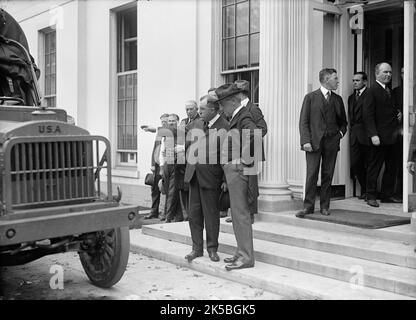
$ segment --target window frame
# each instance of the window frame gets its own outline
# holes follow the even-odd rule
[[[40,58],[41,81],[43,94],[42,99],[42,104],[49,107],[56,108],[57,106],[57,36],[56,27],[52,26],[39,30],[40,50],[39,54]],[[55,60],[54,67],[54,73],[46,73],[47,68],[46,59],[47,55],[54,55]],[[46,42],[48,38],[53,33],[55,38],[54,45],[55,43],[54,51],[49,50],[47,53],[47,46]],[[55,76],[53,85],[48,89],[54,89],[54,92],[50,94],[47,94],[48,87],[47,86],[47,77],[50,77],[54,75]],[[48,101],[53,101],[53,104],[48,103]]]
[[[115,120],[113,124],[114,128],[115,147],[114,151],[116,159],[115,163],[117,167],[132,168],[136,168],[138,164],[138,150],[137,127],[138,101],[137,94],[138,72],[138,60],[136,54],[136,69],[126,71],[125,58],[125,44],[135,41],[138,46],[138,33],[135,37],[125,38],[124,35],[124,16],[130,12],[136,11],[136,20],[137,18],[137,6],[129,5],[114,11],[115,25],[114,35],[115,37],[115,51],[113,57],[115,65],[115,78],[114,82],[115,102],[115,108],[114,110]],[[136,144],[136,149],[122,149],[119,144],[120,140],[120,126],[128,127],[127,122],[121,123],[119,121],[119,104],[120,100],[119,91],[120,90],[119,83],[119,78],[128,75],[136,74],[136,82],[133,86],[136,93],[131,100],[133,103],[133,136],[132,138],[133,144]],[[125,104],[130,99],[124,97]],[[121,161],[124,156],[128,161]],[[126,104],[124,107],[126,112]],[[133,159],[131,160],[132,155],[133,155]]]
[[[259,102],[259,87],[258,89],[259,80],[260,60],[257,66],[251,66],[250,56],[251,50],[251,35],[260,34],[260,30],[253,32],[251,32],[251,26],[252,18],[251,14],[252,2],[251,0],[236,0],[229,4],[224,4],[224,0],[222,0],[219,5],[219,22],[220,26],[219,31],[220,32],[219,39],[220,43],[219,47],[220,51],[220,75],[223,81],[229,82],[228,79],[233,76],[237,79],[241,79],[244,73],[250,73],[250,79],[251,93],[256,92],[256,84],[253,80],[256,76],[257,72],[257,97],[250,97],[253,103],[258,104]],[[234,69],[230,70],[225,70],[225,48],[224,41],[231,39],[236,39],[247,35],[248,39],[248,67],[237,68],[237,46],[234,44]],[[243,3],[248,1],[248,33],[237,35],[237,20],[236,11],[237,4]],[[234,36],[225,37],[225,20],[224,8],[229,7],[234,6]]]

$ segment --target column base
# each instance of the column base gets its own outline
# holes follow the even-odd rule
[[[259,191],[260,195],[258,199],[258,207],[260,212],[279,212],[297,210],[301,209],[303,204],[301,200],[295,199],[293,198],[291,190],[288,189],[289,185],[275,185],[263,184],[259,183]]]
[[[303,201],[303,181],[292,180],[288,180],[289,185],[288,189],[292,192],[292,195],[293,199]]]

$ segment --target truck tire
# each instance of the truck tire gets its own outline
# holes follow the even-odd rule
[[[79,253],[81,263],[88,277],[93,284],[99,287],[105,288],[109,288],[118,282],[124,274],[128,260],[130,247],[129,228],[127,227],[123,227],[96,232],[87,248]]]

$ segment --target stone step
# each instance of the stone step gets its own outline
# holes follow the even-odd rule
[[[339,232],[343,232],[363,235],[371,237],[375,237],[381,239],[405,242],[416,246],[416,234],[412,229],[410,224],[378,229],[368,229],[320,221],[299,218],[295,217],[296,212],[292,211],[287,212],[269,213],[262,212],[256,216],[256,220],[261,221],[275,223],[279,224],[283,223],[285,224],[328,231]]]
[[[194,260],[189,264],[183,257],[192,250],[189,245],[175,242],[159,238],[144,234],[139,230],[130,230],[131,251],[142,254],[211,275],[254,287],[277,294],[288,299],[314,299],[337,300],[382,300],[413,299],[409,297],[379,290],[356,285],[355,284],[319,276],[257,261],[254,268],[231,271],[226,271],[223,262],[216,263],[209,260],[206,254],[202,257]],[[226,257],[230,257],[230,255],[220,254],[221,259]]]
[[[262,221],[256,221],[253,225],[253,234],[256,239],[275,242],[288,245],[332,253],[369,260],[401,266],[409,268],[416,268],[416,254],[414,251],[414,246],[406,242],[392,241],[385,240],[363,235],[344,232],[324,231],[322,230],[281,223],[273,223]],[[233,228],[231,223],[226,222],[221,218],[220,232],[233,233]]]
[[[416,270],[397,266],[324,252],[302,248],[290,246],[278,243],[254,239],[254,244],[256,260],[262,262],[326,277],[348,282],[357,280],[364,286],[387,291],[398,294],[416,297]],[[191,245],[191,240],[188,223],[173,223],[171,224],[162,224],[143,227],[142,233],[164,239]],[[220,245],[218,251],[229,254],[234,254],[236,248],[235,235],[221,232],[219,239]]]

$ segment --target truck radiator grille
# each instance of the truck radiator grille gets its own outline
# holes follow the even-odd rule
[[[103,168],[107,168],[108,162],[100,161],[99,140],[54,141],[19,142],[12,145],[9,154],[10,164],[9,169],[10,193],[9,197],[11,208],[47,205],[85,201],[96,199],[100,193],[100,184],[99,171]]]

